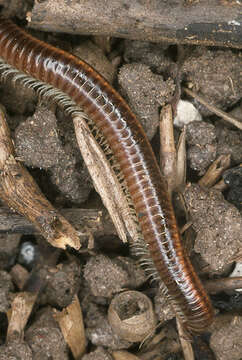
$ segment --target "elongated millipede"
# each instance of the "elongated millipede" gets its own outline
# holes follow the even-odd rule
[[[135,116],[121,96],[113,89],[107,81],[88,64],[72,55],[34,38],[9,20],[0,19],[0,55],[2,59],[16,69],[56,88],[68,95],[92,120],[100,130],[107,141],[120,166],[135,209],[140,226],[152,260],[158,273],[166,288],[169,296],[186,330],[191,333],[199,333],[204,331],[211,323],[213,319],[213,309],[209,299],[202,285],[182,247],[181,240],[165,179],[161,174],[150,144],[143,129]]]

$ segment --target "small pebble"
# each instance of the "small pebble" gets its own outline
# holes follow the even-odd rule
[[[193,121],[201,121],[202,119],[202,117],[199,112],[196,108],[191,102],[183,100],[179,100],[178,104],[177,105],[177,114],[175,118],[174,119],[174,125],[181,128],[189,123]]]

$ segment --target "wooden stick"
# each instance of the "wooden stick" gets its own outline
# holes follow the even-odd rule
[[[79,237],[81,242],[82,242],[89,236],[90,232],[96,237],[107,235],[117,235],[115,228],[111,220],[106,211],[103,211],[95,209],[69,208],[71,209],[59,209],[60,213],[73,225],[78,232]],[[27,235],[30,234],[38,234],[39,232],[37,228],[27,219],[21,215],[16,213],[5,207],[1,207],[0,210],[0,233],[19,233]]]
[[[242,287],[242,277],[227,277],[229,278],[224,278],[213,280],[209,280],[205,282],[205,287],[208,292],[212,294],[215,294],[219,292],[232,290],[241,289]]]
[[[213,186],[220,178],[225,170],[230,166],[231,155],[229,154],[227,155],[220,155],[210,166],[206,172],[203,176],[199,181],[198,184],[202,187],[209,188]]]
[[[47,0],[43,1],[36,1],[31,13],[28,13],[27,18],[30,27],[46,31],[63,32],[77,34],[100,35],[157,42],[186,43],[200,45],[225,46],[241,48],[242,44],[241,5],[235,1],[230,4],[224,1],[216,0],[203,0],[190,2],[173,0],[167,1],[154,0],[150,1],[146,0],[133,0],[132,2],[121,0],[106,0],[105,4],[101,1],[94,0],[84,1],[72,1],[71,3],[65,0]]]
[[[34,224],[34,225],[46,239],[49,242],[54,246],[65,249],[66,245],[68,245],[76,249],[80,249],[80,243],[78,235],[76,231],[68,222],[50,203],[44,196],[32,177],[20,162],[15,157],[15,153],[9,130],[5,116],[4,111],[0,109],[0,194],[0,198],[11,208],[23,215]]]

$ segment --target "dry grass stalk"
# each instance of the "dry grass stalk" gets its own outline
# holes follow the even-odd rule
[[[13,143],[11,139],[10,133],[3,110],[0,108],[0,168],[1,172],[0,177],[0,196],[10,208],[23,215],[32,222],[46,239],[50,243],[55,247],[64,248],[68,245],[79,250],[80,244],[78,235],[76,231],[67,221],[49,202],[42,193],[32,177],[20,162],[16,158]]]
[[[185,126],[180,136],[176,151],[174,136],[173,123],[172,109],[171,105],[166,105],[162,110],[160,117],[160,142],[161,146],[160,153],[160,158],[161,170],[167,181],[168,186],[168,190],[171,195],[174,190],[181,190],[185,186],[186,180],[186,156],[185,139],[186,131]]]
[[[176,174],[176,190],[183,190],[186,184],[186,127],[184,127],[180,135],[177,148],[177,155]]]
[[[162,172],[167,180],[168,188],[169,193],[171,194],[175,187],[176,181],[176,151],[174,139],[172,109],[171,105],[167,105],[163,107],[160,116],[160,147],[161,145],[160,154],[160,161]]]
[[[115,173],[105,155],[93,136],[84,119],[80,116],[76,116],[73,120],[78,144],[84,160],[91,176],[96,190],[100,195],[104,204],[107,209],[116,229],[117,232],[120,238],[123,242],[127,242],[127,232],[129,233],[134,242],[139,237],[137,230],[137,226],[132,216],[130,216],[130,209],[127,198],[124,193],[121,185]]]
[[[198,182],[201,187],[209,188],[213,186],[220,178],[223,173],[230,165],[231,154],[228,155],[221,155],[213,162],[204,175]]]
[[[242,130],[242,122],[230,115],[219,109],[215,106],[210,104],[207,100],[197,94],[191,90],[187,88],[184,88],[184,91],[190,96],[194,98],[202,104],[209,110],[213,113],[217,115],[219,117],[233,125],[239,129]]]
[[[77,295],[75,295],[73,302],[67,307],[60,312],[56,310],[54,312],[54,316],[60,327],[63,335],[72,352],[74,359],[78,360],[81,359],[86,350],[87,341],[86,340],[84,325],[83,321],[82,312],[79,301]]]

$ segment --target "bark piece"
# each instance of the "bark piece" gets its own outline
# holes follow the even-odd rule
[[[14,282],[17,287],[21,290],[22,290],[26,282],[29,277],[29,273],[24,267],[19,264],[16,264],[11,270],[10,274],[11,274],[13,282]]]
[[[114,356],[114,360],[139,360],[140,358],[126,351],[115,351],[113,352],[112,353],[113,358]]]
[[[34,293],[26,292],[22,292],[17,294],[12,303],[11,312],[11,316],[9,322],[7,336],[7,341],[12,342],[10,341],[16,340],[23,341],[24,337],[24,330],[38,295],[38,292]]]
[[[124,0],[108,0],[104,3],[97,0],[86,1],[82,2],[75,0],[70,3],[63,0],[48,0],[43,2],[36,1],[32,12],[28,14],[27,18],[31,27],[40,29],[46,31],[58,31],[77,34],[95,34],[151,41],[168,41],[178,43],[183,43],[213,45],[219,45],[241,47],[241,6],[235,2],[231,4],[217,0],[212,2],[208,0],[197,1],[190,4],[186,2],[173,0],[168,2],[163,2],[159,0],[150,1],[142,0],[143,1],[135,0],[131,2]]]
[[[96,237],[111,235],[115,235],[117,234],[113,225],[110,218],[106,212],[100,210],[94,209],[89,209],[73,208],[71,209],[61,209],[60,211],[63,216],[78,230],[78,234],[83,241],[88,235],[89,231]],[[4,207],[5,208],[0,208],[0,233],[26,234],[25,235],[31,234],[35,234],[39,233],[38,229],[27,219],[21,215],[15,213],[9,209]],[[13,235],[8,242],[12,243],[13,241],[14,251],[18,248],[19,239],[19,235]],[[6,245],[6,234],[3,238],[2,242]]]
[[[81,359],[83,354],[85,353],[86,347],[86,339],[83,321],[82,312],[79,301],[77,296],[75,295],[72,303],[67,307],[60,312],[56,311],[54,312],[54,316],[58,323],[61,329],[66,342],[69,346],[75,359]]]

